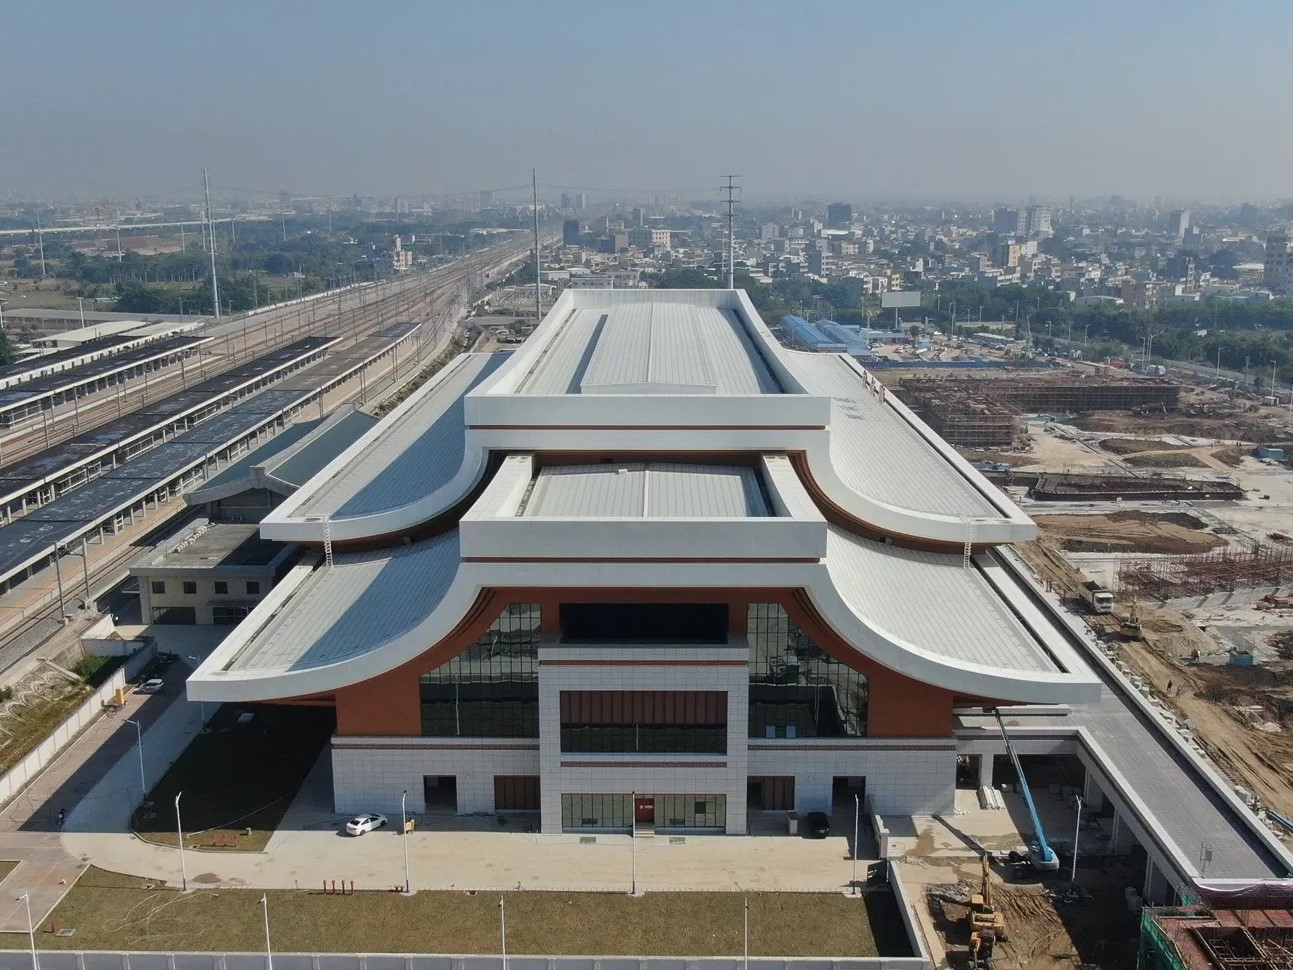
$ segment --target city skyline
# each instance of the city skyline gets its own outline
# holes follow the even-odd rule
[[[651,13],[585,4],[443,4],[401,11],[399,21],[379,22],[352,6],[287,3],[266,9],[237,4],[177,18],[175,6],[148,1],[108,7],[78,2],[14,9],[1,44],[11,80],[0,115],[10,136],[0,154],[0,195],[22,198],[132,196],[163,200],[191,195],[202,166],[219,173],[221,192],[410,195],[510,188],[533,165],[551,182],[610,193],[712,191],[716,172],[740,171],[751,200],[820,198],[994,201],[1119,195],[1144,200],[1271,200],[1292,195],[1280,164],[1293,148],[1293,128],[1285,124],[1283,41],[1293,24],[1293,9],[1262,1],[1221,9],[1195,2],[1174,5],[1171,17],[1104,2],[1084,6],[1080,19],[1057,8],[940,5],[932,17],[893,5],[822,2],[789,18],[728,3],[653,5]]]

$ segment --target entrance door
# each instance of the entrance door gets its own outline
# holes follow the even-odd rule
[[[654,824],[655,816],[655,803],[653,797],[637,796],[635,800],[634,810],[635,816],[635,824],[649,826]]]

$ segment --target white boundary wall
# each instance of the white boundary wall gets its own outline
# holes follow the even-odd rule
[[[152,652],[141,650],[134,655],[62,722],[44,740],[9,771],[0,778],[0,804],[6,803],[18,794],[32,781],[87,727],[100,715],[104,706],[125,683],[151,658]]]
[[[743,958],[540,956],[529,955],[485,956],[401,954],[310,954],[274,952],[273,961],[274,970],[743,970]],[[70,951],[39,951],[39,970],[266,970],[267,962],[264,953],[222,953]],[[801,958],[751,958],[748,963],[749,970],[928,970],[932,962],[923,957]],[[0,970],[30,970],[33,962],[29,950],[0,951]]]

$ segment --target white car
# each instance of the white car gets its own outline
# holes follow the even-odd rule
[[[165,684],[163,679],[159,678],[154,678],[146,681],[137,688],[137,693],[148,694],[157,694],[163,691]]]
[[[346,824],[346,832],[354,837],[386,826],[388,821],[385,815],[373,813],[365,813],[355,817]]]

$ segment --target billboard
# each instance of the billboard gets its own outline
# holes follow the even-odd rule
[[[887,309],[893,308],[918,307],[921,303],[921,293],[917,291],[895,291],[882,293],[882,308]]]

